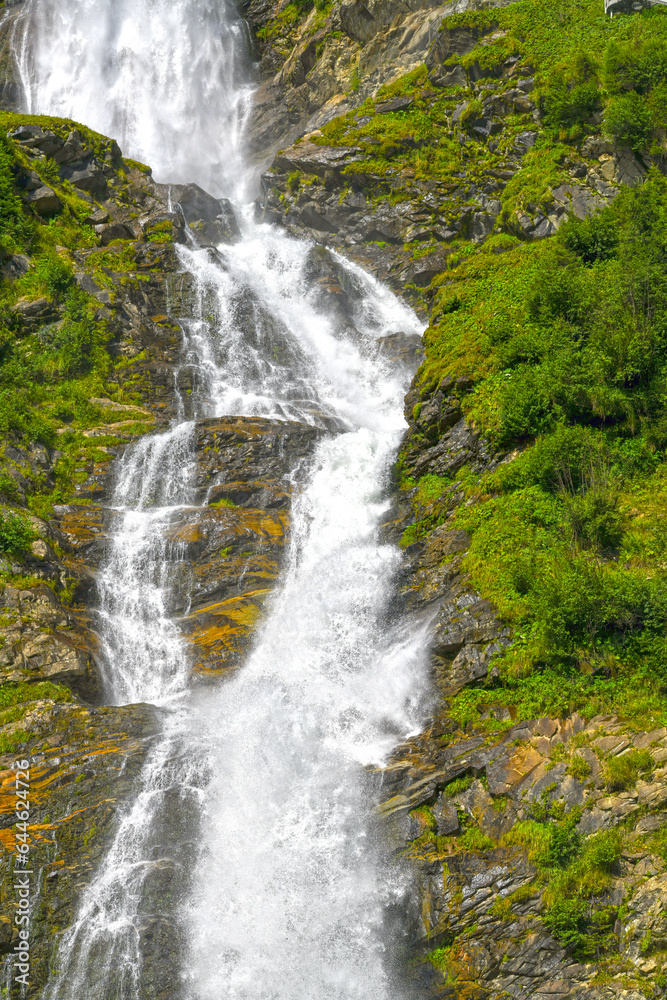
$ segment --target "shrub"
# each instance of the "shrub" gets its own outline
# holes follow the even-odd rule
[[[5,134],[0,134],[0,249],[9,252],[26,249],[29,245],[34,235],[34,226],[24,215],[21,201],[16,192],[14,184],[14,173],[16,166],[11,145]]]
[[[16,556],[26,551],[36,536],[30,522],[25,518],[12,512],[5,514],[0,513],[0,552]]]
[[[566,247],[573,252],[586,264],[591,264],[615,258],[617,254],[619,242],[619,234],[617,222],[610,213],[599,213],[580,220],[573,216],[561,227],[560,238]]]
[[[599,105],[600,95],[599,90],[598,69],[594,60],[585,52],[578,50],[570,58],[553,69],[548,76],[545,88],[540,101],[546,124],[559,129],[570,129],[574,126],[583,124]]]
[[[645,94],[653,87],[667,80],[667,39],[655,37],[647,33],[644,38],[635,33],[634,37],[621,41],[611,40],[607,45],[604,56],[603,71],[605,85],[612,94],[632,90]]]
[[[59,297],[65,294],[73,282],[73,273],[71,265],[56,254],[43,256],[37,260],[35,268],[36,277],[46,286],[48,293],[55,297]]]
[[[651,144],[654,127],[653,116],[644,97],[634,92],[614,97],[610,102],[605,112],[603,128],[606,135],[620,146],[628,147],[636,151],[647,149]]]

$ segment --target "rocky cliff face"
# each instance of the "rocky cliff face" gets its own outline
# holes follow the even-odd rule
[[[557,233],[567,218],[585,219],[644,181],[652,164],[663,170],[663,151],[624,148],[600,134],[601,112],[593,105],[580,138],[552,154],[554,135],[548,131],[545,69],[526,55],[517,36],[491,12],[505,4],[379,4],[342,2],[287,27],[258,4],[247,11],[258,30],[263,74],[253,142],[270,147],[273,127],[291,144],[279,151],[263,181],[263,217],[335,247],[363,264],[432,317],[426,340],[426,361],[405,401],[409,431],[401,452],[393,511],[384,531],[406,551],[397,610],[430,624],[432,671],[439,703],[429,729],[396,751],[383,779],[383,811],[396,851],[415,866],[413,972],[421,987],[440,997],[651,997],[663,994],[665,979],[664,722],[639,722],[630,717],[596,713],[527,718],[504,696],[499,667],[502,651],[516,644],[516,633],[470,576],[469,537],[460,516],[480,494],[479,487],[525,449],[498,448],[469,413],[473,379],[463,345],[459,369],[442,354],[438,338],[443,315],[462,308],[476,253],[506,254],[518,242],[537,243]],[[282,118],[270,108],[282,88]],[[479,708],[463,712],[468,690]],[[494,282],[491,263],[484,279]]]

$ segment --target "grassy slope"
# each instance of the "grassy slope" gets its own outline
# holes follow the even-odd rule
[[[95,206],[78,196],[76,189],[59,181],[56,164],[47,158],[29,160],[5,135],[20,122],[33,121],[66,135],[74,123],[41,117],[35,118],[0,112],[0,256],[4,264],[14,253],[29,257],[31,267],[21,278],[0,280],[0,435],[4,443],[27,447],[36,442],[50,449],[57,443],[62,456],[56,468],[56,488],[34,475],[28,489],[28,506],[38,515],[47,517],[52,503],[66,502],[72,495],[72,462],[81,458],[80,449],[93,450],[84,458],[94,459],[94,448],[117,443],[100,438],[94,445],[81,437],[80,431],[105,422],[109,415],[89,400],[103,396],[118,402],[139,402],[130,391],[124,391],[111,377],[124,364],[108,350],[114,333],[97,299],[75,284],[72,252],[99,246],[91,226],[83,222]],[[55,189],[64,208],[47,219],[36,216],[23,206],[17,181],[22,170],[36,170],[45,184]],[[24,327],[17,319],[13,307],[22,297],[30,300],[45,298],[56,308],[59,319],[36,330]],[[103,268],[110,264],[116,272],[132,268],[132,260],[122,261],[123,244],[95,250],[86,265],[104,289],[108,284]],[[10,458],[0,459],[0,495],[7,504],[17,500],[17,490],[6,468]],[[78,125],[88,147],[100,152],[107,140]],[[126,160],[116,165],[120,185],[130,165]]]
[[[567,225],[554,240],[525,245],[508,234],[495,235],[481,248],[462,248],[454,268],[440,278],[426,339],[427,355],[419,376],[425,400],[450,373],[472,380],[462,400],[465,414],[499,451],[518,454],[482,482],[463,468],[457,478],[475,504],[460,511],[456,523],[473,537],[465,563],[481,593],[491,597],[515,631],[515,641],[502,660],[499,679],[458,695],[452,710],[462,723],[477,718],[476,705],[503,702],[517,708],[519,719],[578,710],[589,716],[613,708],[640,727],[667,722],[665,654],[667,537],[662,510],[667,486],[665,384],[667,373],[667,181],[655,170],[642,190],[626,191],[595,220]],[[639,146],[658,152],[665,142],[661,119],[652,109],[667,80],[667,12],[661,10],[634,17],[605,19],[597,3],[556,0],[546,4],[525,0],[503,11],[451,18],[449,24],[473,23],[490,18],[508,33],[493,43],[535,65],[543,125],[533,168],[539,185],[545,178],[540,168],[554,152],[576,151],[585,135],[601,128],[593,123],[627,98],[648,110]],[[428,521],[409,529],[405,542],[412,542],[446,517],[447,483],[429,475],[419,484],[431,511]],[[519,195],[526,184],[525,167],[505,190],[505,199]]]

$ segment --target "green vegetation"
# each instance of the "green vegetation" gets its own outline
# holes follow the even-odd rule
[[[467,86],[432,86],[425,66],[419,67],[369,98],[358,108],[328,122],[313,140],[326,145],[354,146],[363,150],[364,158],[343,168],[341,175],[352,186],[364,189],[372,201],[421,199],[424,182],[437,192],[441,206],[432,223],[447,228],[471,201],[473,187],[485,189],[490,177],[507,168],[507,155],[516,151],[517,138],[527,131],[536,134],[535,145],[523,155],[519,169],[498,194],[502,204],[499,225],[520,234],[517,212],[533,217],[553,204],[552,188],[571,180],[567,168],[586,136],[602,132],[617,143],[663,155],[667,141],[667,11],[658,7],[630,17],[607,17],[601,0],[521,0],[507,7],[464,12],[444,19],[442,30],[461,28],[477,33],[480,42],[468,55],[447,58],[446,69],[459,64],[484,84],[485,94],[475,96]],[[503,130],[489,142],[474,134],[475,121],[482,115],[484,98],[507,90],[510,59],[512,76],[534,76],[536,86],[529,96],[542,113],[538,123],[522,103],[503,112]],[[416,257],[439,248],[438,240],[423,236],[409,246]],[[404,108],[386,111],[382,103],[394,97],[408,98]],[[355,70],[350,85],[356,91],[362,82]],[[465,248],[467,236],[464,228],[456,245]],[[452,128],[451,115],[459,107],[458,124]],[[470,137],[462,145],[456,132]],[[293,192],[299,179],[291,178]],[[285,17],[292,4],[278,16]]]
[[[598,958],[614,944],[613,928],[620,907],[605,905],[604,895],[617,871],[623,840],[622,833],[616,829],[601,832],[585,839],[577,833],[576,828],[581,813],[574,809],[564,818],[556,807],[540,803],[533,807],[534,818],[518,822],[505,838],[505,844],[522,846],[539,869],[539,879],[535,886],[543,887],[543,899],[546,904],[543,920],[554,936],[581,958]]]
[[[452,714],[463,723],[475,718],[479,707],[490,702],[517,706],[518,719],[578,710],[589,716],[604,710],[617,710],[639,727],[667,719],[664,702],[667,587],[663,569],[667,540],[661,517],[666,493],[667,411],[664,404],[667,363],[667,181],[655,171],[641,189],[624,189],[616,201],[597,216],[564,225],[555,239],[532,245],[514,244],[499,255],[492,241],[459,261],[437,293],[426,341],[427,355],[420,375],[425,397],[445,378],[465,376],[471,388],[459,393],[464,413],[495,447],[512,453],[512,459],[481,479],[462,469],[453,485],[472,501],[459,509],[455,523],[472,537],[464,562],[478,588],[493,600],[514,631],[514,641],[500,661],[500,680],[454,698]],[[449,495],[425,482],[416,492],[432,502],[415,501],[416,523],[408,532],[411,541],[426,534],[445,518]]]
[[[452,781],[447,785],[445,787],[443,794],[447,797],[454,797],[463,793],[469,789],[475,780],[470,773]]]
[[[624,790],[635,784],[639,776],[648,780],[655,765],[653,758],[648,750],[632,750],[621,755],[613,757],[607,760],[605,769],[606,785],[610,791],[617,791]]]
[[[56,702],[71,702],[73,697],[69,690],[61,686],[50,682],[26,683],[9,683],[0,684],[0,727],[23,719],[33,701],[48,700]],[[11,752],[16,742],[25,742],[29,737],[29,733],[15,732],[0,736],[0,753]],[[6,746],[7,741],[12,744]]]
[[[12,555],[21,555],[29,548],[30,544],[36,537],[35,533],[29,521],[23,516],[10,511],[5,514],[0,511],[0,552]]]
[[[47,516],[52,503],[71,500],[76,483],[87,476],[83,470],[90,461],[109,461],[103,448],[118,444],[119,438],[111,434],[90,440],[81,433],[110,419],[108,411],[90,402],[91,397],[103,397],[120,402],[137,402],[129,372],[123,389],[119,389],[118,376],[128,362],[109,351],[114,334],[110,310],[101,309],[98,299],[77,285],[72,250],[86,253],[85,270],[113,298],[124,283],[147,281],[145,260],[138,270],[136,247],[121,242],[101,249],[92,227],[84,222],[91,212],[90,200],[60,178],[57,163],[48,157],[29,158],[19,145],[7,138],[7,133],[21,124],[38,124],[66,138],[75,126],[88,149],[116,166],[114,195],[123,200],[130,165],[120,159],[116,144],[88,129],[60,119],[0,113],[0,264],[4,265],[12,254],[24,254],[28,261],[27,270],[17,278],[0,278],[0,455],[0,496],[11,505],[24,504],[41,516]],[[48,219],[33,214],[20,197],[27,170],[34,171],[56,191],[63,207]],[[17,456],[17,448],[25,454],[37,445],[52,450],[57,444],[60,454],[52,480],[35,465]],[[43,299],[41,313],[25,319],[20,306]],[[123,428],[124,434],[146,430],[145,422]],[[167,239],[167,234],[157,232],[156,237]]]
[[[44,699],[60,702],[72,700],[71,692],[60,685],[49,682],[39,682],[34,684],[26,683],[5,683],[0,688],[0,712],[25,702]]]

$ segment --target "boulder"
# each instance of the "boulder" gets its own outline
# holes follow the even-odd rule
[[[172,191],[187,223],[193,223],[198,221],[205,222],[211,222],[221,214],[221,202],[195,184],[191,183],[184,186],[176,186]]]
[[[406,276],[406,283],[412,283],[420,287],[424,288],[431,284],[432,280],[440,274],[447,270],[448,266],[448,261],[451,251],[447,249],[443,249],[414,261],[409,267]]]
[[[15,280],[27,273],[31,266],[29,257],[24,254],[16,254],[10,256],[4,263],[2,267],[2,275],[8,280]]]
[[[134,234],[124,223],[112,223],[94,226],[96,232],[100,239],[102,246],[107,246],[111,243],[117,240],[123,240],[134,239]]]
[[[33,299],[25,297],[19,300],[14,307],[14,312],[17,318],[21,321],[23,325],[37,327],[53,321],[59,316],[57,310],[50,301],[45,298]]]
[[[163,212],[152,213],[152,214],[139,220],[142,232],[146,240],[162,241],[166,238],[178,243],[185,243],[184,220],[180,213],[168,212]]]
[[[276,169],[288,171],[300,170],[306,173],[324,177],[327,171],[338,171],[350,163],[363,160],[362,150],[358,147],[330,147],[306,140],[280,152],[276,156],[274,163]]]
[[[61,168],[61,177],[66,180],[79,190],[88,193],[97,198],[102,198],[106,194],[107,186],[106,180],[101,170],[93,161],[88,164],[77,168],[73,167],[65,167]]]
[[[58,211],[62,208],[62,203],[53,189],[45,185],[27,193],[24,197],[28,205],[36,212],[40,215],[48,215]]]
[[[193,222],[192,228],[201,246],[215,246],[232,243],[240,238],[240,229],[231,202],[227,199],[219,199],[219,215],[208,221]]]

